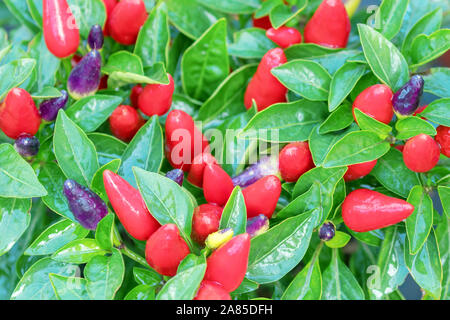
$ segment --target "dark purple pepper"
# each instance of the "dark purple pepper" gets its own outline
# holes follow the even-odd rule
[[[265,232],[269,229],[269,220],[266,215],[261,214],[253,218],[247,220],[246,232],[249,234],[251,238],[252,238]]]
[[[77,100],[91,95],[95,94],[98,89],[100,83],[101,73],[101,57],[100,53],[96,50],[92,50],[84,56],[80,62],[73,68],[69,76],[68,81],[68,91],[71,97]]]
[[[181,186],[182,186],[184,178],[184,172],[180,169],[173,169],[175,170],[168,171],[165,176],[170,179],[174,181]]]
[[[92,27],[88,36],[88,45],[90,49],[92,49],[101,50],[103,46],[104,41],[104,37],[102,27],[98,24],[93,26]]]
[[[63,90],[61,90],[61,95],[62,96],[43,101],[40,105],[39,108],[41,118],[47,121],[54,121],[56,118],[59,110],[65,108],[66,105],[68,100],[68,95],[67,91]]]
[[[108,210],[104,201],[96,194],[88,188],[79,184],[73,180],[69,179],[64,182],[63,192],[68,201],[70,209],[77,221],[85,228],[91,230],[95,230],[99,221],[108,214]]]
[[[21,134],[16,140],[14,144],[15,149],[21,156],[26,158],[35,156],[38,153],[40,145],[38,138],[29,134]]]
[[[415,112],[419,105],[420,98],[423,93],[424,83],[423,78],[419,75],[414,75],[405,85],[394,94],[392,101],[394,111],[399,118],[411,115]]]
[[[332,239],[335,235],[335,227],[333,223],[331,222],[326,222],[320,227],[319,232],[319,238],[324,241],[328,241]]]
[[[238,175],[232,178],[234,186],[239,186],[244,188],[254,183],[264,177],[270,175],[278,175],[279,168],[278,167],[278,157],[265,156],[258,161],[254,164],[248,167],[242,172]]]

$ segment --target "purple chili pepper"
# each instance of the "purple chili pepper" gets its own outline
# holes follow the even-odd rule
[[[392,99],[393,108],[396,115],[400,118],[411,115],[415,112],[419,105],[420,98],[423,93],[424,83],[424,79],[419,75],[414,75],[404,86],[395,93]]]
[[[269,229],[269,220],[265,215],[261,214],[253,218],[247,220],[246,232],[249,234],[251,238],[252,238],[261,234],[265,232]]]
[[[258,162],[248,167],[242,172],[238,175],[232,178],[234,186],[239,186],[244,188],[254,183],[264,177],[270,175],[277,175],[279,170],[278,167],[278,157],[264,156],[266,157],[261,158]]]
[[[29,134],[21,134],[16,140],[14,144],[15,149],[21,156],[26,158],[35,156],[38,153],[40,145],[38,138]]]
[[[170,179],[174,181],[181,186],[182,186],[184,178],[184,172],[180,169],[173,169],[175,170],[168,171],[165,176]]]
[[[324,241],[328,241],[335,237],[335,227],[333,223],[331,222],[326,222],[320,227],[319,232],[319,238]]]
[[[69,76],[67,85],[70,96],[77,100],[91,95],[95,94],[98,89],[100,83],[101,73],[101,62],[102,62],[100,53],[96,50],[92,50],[84,56],[80,62],[73,68]]]
[[[106,204],[98,195],[86,187],[79,184],[73,180],[69,179],[64,182],[63,192],[68,201],[70,209],[77,221],[85,228],[91,230],[95,230],[100,220],[108,214],[108,210]]]
[[[99,24],[93,26],[92,27],[88,36],[88,40],[87,40],[89,48],[92,49],[101,50],[103,46],[104,40],[104,36],[102,28]]]
[[[42,119],[46,120],[47,121],[54,121],[56,118],[59,110],[65,108],[66,105],[68,100],[68,95],[67,91],[63,90],[61,90],[61,94],[63,94],[59,97],[53,98],[42,102],[39,107],[39,111]]]

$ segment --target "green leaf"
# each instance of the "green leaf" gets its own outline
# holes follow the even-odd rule
[[[330,188],[329,192],[333,195],[334,189],[339,181],[344,175],[348,168],[324,168],[319,166],[312,169],[303,174],[297,181],[292,191],[293,199],[304,193],[308,191],[308,189],[313,185],[314,181],[322,186],[329,186]]]
[[[246,29],[242,29],[233,34],[234,42],[228,46],[228,51],[230,55],[245,59],[261,59],[268,51],[277,47],[275,43],[266,36],[266,31],[262,29],[258,28],[250,28]]]
[[[319,63],[312,61],[298,59],[291,61],[273,69],[272,70],[272,74],[284,85],[290,90],[298,94],[311,101],[328,101],[329,89],[331,81],[331,76]]]
[[[145,285],[139,285],[134,288],[125,296],[124,300],[154,300],[155,298],[155,288],[151,286]]]
[[[36,65],[36,60],[26,58],[24,59],[15,60],[4,65],[0,66],[0,100],[4,100],[3,99],[12,88],[18,87],[24,83],[31,75]]]
[[[340,231],[336,231],[335,235],[331,240],[325,241],[325,245],[331,248],[340,248],[345,247],[350,240],[351,238],[351,236],[346,233]]]
[[[361,43],[365,57],[370,67],[379,80],[388,85],[394,92],[404,85],[409,79],[409,73],[408,66],[405,59],[397,48],[388,40],[382,35],[369,26],[361,24],[358,24],[358,28],[361,40]]]
[[[86,132],[93,132],[104,123],[116,108],[122,101],[122,97],[102,95],[94,95],[78,100],[66,110],[67,116],[77,125]]]
[[[115,294],[122,284],[124,277],[125,268],[123,259],[121,254],[117,249],[113,249],[112,256],[108,257],[104,256],[96,256],[91,259],[84,269],[84,274],[87,281],[86,287],[89,294],[94,300],[110,300],[114,299]]]
[[[204,276],[206,269],[206,263],[204,263],[187,269],[179,273],[169,280],[160,291],[157,296],[155,300],[192,300],[194,297]]]
[[[162,225],[173,223],[177,225],[181,235],[186,241],[191,248],[193,246],[190,237],[192,226],[192,218],[194,206],[190,197],[176,182],[157,173],[149,172],[139,168],[134,168],[134,171],[138,187],[145,202],[149,210],[158,222]]]
[[[234,232],[234,236],[246,232],[247,213],[244,198],[241,190],[239,186],[236,186],[230,196],[223,210],[221,218],[220,223],[219,229],[232,228]]]
[[[42,15],[43,5],[42,1],[36,0],[26,0],[28,7],[30,11],[30,14],[35,22],[41,27],[42,27]]]
[[[438,189],[439,196],[443,207],[443,209],[448,218],[450,218],[450,187],[444,186],[439,186]]]
[[[445,98],[436,100],[429,104],[427,108],[419,114],[427,119],[440,125],[446,126],[450,126],[450,98]]]
[[[377,134],[382,139],[383,139],[387,138],[389,134],[392,130],[392,127],[375,119],[368,115],[364,113],[359,109],[355,107],[354,112],[358,126],[362,129],[360,130],[365,130],[373,132]]]
[[[258,236],[254,237],[251,241],[248,266],[246,276],[249,279],[258,283],[269,283],[280,279],[297,265],[303,257],[308,247],[314,226],[317,220],[317,216],[315,211],[311,211],[288,219],[273,227],[266,232]]]
[[[325,134],[342,130],[346,128],[352,124],[354,120],[352,110],[352,106],[349,102],[345,102],[331,113],[325,121],[320,125],[319,130],[319,134]]]
[[[448,300],[450,297],[450,235],[450,219],[442,219],[438,225],[436,229],[436,237],[438,244],[443,272],[441,300]]]
[[[185,51],[181,61],[182,75],[181,73],[183,88],[184,92],[194,99],[202,101],[206,100],[229,74],[229,64],[226,40],[227,34],[226,23],[226,19],[220,19],[212,26],[196,41]]]
[[[56,297],[60,300],[91,300],[87,291],[86,286],[86,280],[82,278],[76,277],[67,277],[51,273],[49,276],[52,285],[55,292]]]
[[[107,202],[108,200],[108,196],[107,196],[103,180],[103,172],[107,170],[109,170],[115,173],[117,173],[118,170],[121,164],[121,159],[115,159],[108,163],[98,169],[96,173],[95,173],[91,183],[91,189],[99,195],[103,200]]]
[[[231,293],[231,295],[236,294],[236,295],[251,292],[256,290],[259,288],[259,284],[250,280],[246,278],[244,278],[239,287]]]
[[[47,195],[47,191],[38,180],[34,171],[30,165],[17,153],[12,145],[4,143],[0,145],[0,197],[28,198],[35,197],[42,197]]]
[[[51,225],[41,233],[25,251],[24,255],[45,255],[52,254],[56,251],[72,241],[82,239],[88,235],[89,231],[78,224],[68,219],[64,219]]]
[[[416,37],[411,45],[411,49],[410,53],[412,62],[411,68],[413,69],[432,61],[440,56],[450,49],[450,29],[441,29],[429,35],[422,34]]]
[[[376,164],[371,173],[385,188],[394,193],[399,195],[404,198],[407,198],[410,191],[413,187],[420,184],[420,181],[417,174],[408,169],[404,163],[402,153],[398,150],[392,147],[391,150],[382,157],[378,159]]]
[[[356,232],[352,230],[347,227],[347,231],[354,237],[358,240],[372,246],[378,247],[381,245],[382,241],[384,238],[384,232],[379,229],[367,232]]]
[[[356,62],[347,62],[340,68],[336,72],[333,76],[330,85],[328,100],[328,107],[330,112],[338,108],[345,99],[351,92],[364,74],[366,70],[366,65]]]
[[[134,51],[135,54],[141,57],[144,67],[151,66],[156,63],[159,62],[166,64],[168,60],[170,37],[169,27],[167,14],[162,8],[162,6],[156,6],[151,12],[145,23],[139,32]]]
[[[249,122],[243,130],[238,136],[239,138],[244,136],[250,139],[256,139],[275,142],[284,142],[303,141],[307,140],[314,126],[323,121],[327,114],[327,107],[325,103],[308,101],[304,99],[289,103],[283,103],[275,104],[257,113]],[[263,133],[270,133],[271,138],[263,137]],[[274,133],[278,136],[273,137]]]
[[[72,241],[66,245],[59,249],[52,255],[52,259],[58,261],[77,264],[81,264],[89,262],[93,257],[100,255],[105,255],[106,251],[99,247],[95,239],[90,239],[87,238],[83,239],[79,239]]]
[[[162,280],[162,277],[155,271],[151,269],[147,269],[136,267],[133,268],[133,273],[135,281],[139,284],[141,284],[151,286],[156,286],[160,284]]]
[[[25,273],[17,285],[11,296],[11,300],[55,300],[56,298],[55,294],[50,281],[49,274],[58,274],[62,276],[73,276],[79,272],[78,266],[57,261],[55,261],[50,258],[43,258],[32,265]]]
[[[39,92],[38,92],[31,94],[32,98],[35,99],[50,99],[59,97],[62,95],[60,91],[58,89],[51,87],[45,87]]]
[[[389,151],[390,147],[389,143],[383,140],[375,133],[368,131],[358,131],[354,132],[350,132],[336,143],[329,152],[324,161],[323,166],[328,168],[349,165],[371,161],[379,158]]]
[[[441,67],[441,68],[430,68],[430,74],[423,77],[425,82],[424,87],[424,91],[431,93],[439,97],[444,98],[450,98],[450,88],[446,84],[450,82],[450,68],[446,68]]]
[[[75,18],[76,23],[79,28],[81,37],[87,40],[89,33],[92,26],[98,24],[104,27],[106,20],[106,9],[102,1],[103,0],[67,0],[71,10]]]
[[[227,1],[213,0],[202,0],[202,4],[213,9],[226,13],[235,14],[248,14],[252,13],[259,8],[261,4],[259,0],[231,0]]]
[[[31,206],[31,199],[1,198],[0,199],[0,235],[1,233],[0,242],[0,256],[8,252],[27,229],[30,223],[31,218],[30,214]]]
[[[409,0],[399,0],[395,1],[387,0],[383,0],[375,16],[376,22],[380,25],[376,27],[382,35],[383,34],[387,39],[391,39],[400,31],[403,20],[408,6]]]
[[[53,140],[55,156],[61,169],[68,178],[72,179],[85,186],[89,186],[93,176],[98,169],[99,166],[96,151],[94,145],[87,137],[83,130],[76,125],[73,121],[68,118],[65,112],[61,109],[58,113],[58,116],[56,122]]]
[[[97,228],[95,234],[95,238],[96,242],[100,248],[104,250],[111,251],[113,247],[114,235],[114,214],[110,213],[98,222]]]
[[[281,300],[320,300],[322,293],[322,275],[320,269],[319,260],[317,259],[313,262],[309,262],[296,276],[289,285],[286,290],[282,295]]]
[[[4,3],[8,9],[11,14],[22,24],[26,26],[30,31],[34,32],[38,32],[39,28],[30,15],[28,10],[27,3],[24,1],[10,0],[5,0]]]
[[[94,144],[97,151],[99,164],[101,167],[113,160],[121,158],[127,146],[124,142],[112,136],[101,133],[91,133],[87,136]]]
[[[396,138],[400,140],[406,140],[420,134],[426,134],[432,136],[436,136],[436,130],[433,125],[426,121],[418,117],[407,117],[397,121],[395,126],[398,133]]]
[[[287,6],[283,4],[276,6],[271,10],[269,15],[271,23],[274,28],[278,28],[284,25],[294,19],[306,6],[308,2],[307,0],[297,0],[294,7]]]

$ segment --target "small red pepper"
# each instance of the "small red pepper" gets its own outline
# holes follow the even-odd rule
[[[0,106],[0,128],[6,135],[12,139],[17,139],[22,134],[35,135],[39,129],[41,118],[34,102],[30,94],[26,90],[19,88],[13,88],[8,93],[4,101]]]
[[[216,282],[210,281],[202,281],[200,285],[199,289],[194,299],[195,300],[231,300],[230,294],[226,291],[222,285]]]
[[[80,40],[79,29],[71,10],[66,0],[43,0],[43,29],[45,42],[49,51],[58,58],[64,58],[76,53]]]
[[[131,103],[132,107],[137,109],[138,107],[138,101],[139,97],[142,92],[144,88],[139,84],[133,87],[131,91],[130,98]]]
[[[313,168],[314,168],[314,164],[310,150],[308,142],[295,142],[287,145],[282,149],[279,155],[279,167],[282,179],[288,182],[296,182],[299,178],[303,174]]]
[[[373,160],[368,162],[351,165],[348,166],[348,170],[346,172],[344,176],[344,179],[346,182],[356,180],[365,176],[369,174],[377,163],[377,160]]]
[[[120,44],[127,45],[131,45],[135,44],[139,32],[146,20],[148,16],[145,5],[144,0],[121,0],[113,9],[109,18],[109,24],[108,26],[111,37]]]
[[[147,240],[145,252],[147,263],[153,268],[162,275],[169,276],[174,276],[180,263],[190,252],[189,248],[184,239],[180,235],[178,228],[175,224],[168,224],[161,227]]]
[[[193,215],[192,224],[192,237],[197,243],[203,244],[209,234],[213,233],[218,231],[221,217],[223,210],[224,209],[219,206],[207,203],[209,204],[203,204],[195,208]]]
[[[439,160],[440,156],[440,150],[439,146],[433,138],[425,134],[420,134],[414,137],[413,137],[406,142],[403,151],[403,157],[405,165],[411,170],[415,172],[426,172],[430,170],[436,166]]]
[[[126,142],[130,141],[145,122],[139,113],[135,109],[130,106],[124,105],[119,105],[114,111],[109,118],[110,128],[114,136]]]
[[[198,154],[193,160],[187,179],[189,182],[198,187],[202,188],[203,184],[203,180],[204,170],[207,165],[212,164],[217,164],[217,161],[210,153],[206,152],[204,153]]]
[[[356,118],[354,113],[354,109],[356,108],[373,118],[388,125],[394,115],[392,102],[393,92],[388,86],[380,84],[376,84],[367,88],[358,95],[353,104],[353,116],[356,122]]]
[[[302,42],[302,35],[297,29],[283,26],[277,29],[271,28],[267,30],[266,35],[269,39],[276,43],[279,46],[284,49],[289,47],[295,44],[298,44]]]
[[[259,180],[253,184],[249,186],[242,191],[247,211],[247,218],[251,218],[262,214],[266,216],[270,219],[272,215],[276,208],[277,203],[281,193],[281,183],[278,177],[273,175],[269,175]]]
[[[203,280],[214,281],[220,283],[227,292],[231,292],[238,288],[245,276],[247,270],[250,245],[250,237],[246,232],[231,239],[212,253],[207,260],[207,269]]]
[[[255,100],[257,105],[258,111],[260,111],[268,107],[273,104],[278,103],[286,102],[287,88],[282,84],[271,74],[271,70],[287,62],[286,56],[281,48],[276,48],[268,51],[263,57],[259,65],[255,74],[249,83],[245,93],[244,100],[245,107],[248,109],[252,107],[252,100]]]
[[[103,32],[105,36],[109,36],[109,29],[110,17],[115,7],[118,3],[118,1],[116,0],[102,0],[105,6],[106,12],[107,17],[105,25]]]
[[[138,190],[136,189],[120,176],[109,170],[105,170],[103,173],[103,179],[106,192],[113,208],[120,221],[129,234],[136,239],[144,241],[148,239],[160,226],[158,222],[151,214],[147,208],[143,199]]]
[[[206,166],[204,170],[203,183],[203,188],[204,196],[207,202],[215,204],[221,206],[225,205],[229,197],[232,192],[234,187],[233,182],[231,178],[219,165],[215,164],[211,164]]]
[[[450,127],[444,126],[441,125],[436,128],[437,134],[435,137],[436,142],[440,145],[441,151],[441,153],[447,157],[450,157]]]
[[[419,115],[419,114],[425,110],[428,106],[429,105],[426,105],[418,107],[416,111],[413,114],[413,116],[417,116],[418,114],[422,119],[426,120],[426,118]]]
[[[350,20],[346,9],[341,0],[324,0],[319,6],[312,17],[305,26],[304,32],[305,42],[308,43],[312,43],[333,48],[346,48],[351,28]]]
[[[387,196],[378,192],[366,189],[357,189],[350,193],[345,199],[342,206],[342,217],[347,227],[356,232],[366,232],[386,227],[397,223],[405,219],[412,214],[414,210],[414,206],[403,200]]]
[[[273,27],[272,26],[269,16],[264,16],[260,18],[254,18],[254,15],[252,18],[252,23],[255,28],[259,28],[267,30]]]
[[[138,99],[138,107],[145,115],[150,116],[156,115],[160,116],[166,114],[169,110],[172,104],[172,99],[175,87],[174,86],[174,81],[171,75],[167,73],[169,80],[169,84],[165,85],[161,84],[149,84],[145,86]]]

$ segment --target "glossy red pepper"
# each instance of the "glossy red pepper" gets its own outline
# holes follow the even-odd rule
[[[6,135],[12,139],[17,139],[22,134],[35,135],[39,129],[41,118],[34,102],[30,94],[26,90],[19,88],[13,88],[8,93],[4,101],[0,106],[0,128]]]
[[[124,105],[119,105],[114,111],[109,118],[110,128],[114,136],[126,142],[130,141],[145,122],[139,113],[135,109],[130,106]]]
[[[298,44],[302,42],[302,37],[301,33],[297,29],[283,26],[277,29],[271,28],[266,31],[266,36],[274,42],[279,46],[284,49],[289,47],[295,44]]]
[[[147,263],[153,268],[162,275],[169,276],[174,276],[180,263],[190,252],[189,248],[184,239],[180,235],[178,228],[175,224],[168,224],[161,227],[147,240],[145,252]]]
[[[80,40],[79,29],[71,10],[66,0],[43,0],[43,11],[42,15],[43,23],[43,30],[45,42],[49,51],[58,58],[64,58],[76,53]]]
[[[396,145],[393,147],[401,152],[403,152],[404,146],[405,145]]]
[[[138,107],[145,115],[150,116],[156,115],[160,116],[166,114],[169,110],[172,104],[172,99],[175,87],[174,86],[174,81],[171,75],[168,72],[169,84],[165,85],[159,84],[150,84],[146,85],[142,92],[139,96],[138,101]]]
[[[263,57],[259,65],[255,74],[249,83],[245,93],[244,100],[245,107],[248,109],[252,107],[252,100],[255,100],[257,105],[258,111],[260,111],[268,107],[273,104],[278,103],[286,102],[287,88],[282,84],[271,74],[271,70],[287,62],[286,56],[281,48],[276,48],[268,51]]]
[[[376,84],[367,88],[358,95],[353,104],[353,116],[356,122],[354,110],[356,108],[373,118],[388,125],[391,120],[394,114],[391,100],[393,96],[393,92],[388,86],[380,84]]]
[[[211,204],[203,204],[195,208],[192,221],[192,237],[197,243],[203,244],[209,234],[213,233],[218,231],[223,208],[217,205]]]
[[[207,202],[219,205],[220,206],[224,206],[233,190],[234,186],[231,178],[219,165],[215,164],[211,164],[206,166],[204,170],[203,181],[203,188],[204,196]]]
[[[146,240],[161,226],[158,222],[151,214],[147,208],[143,199],[138,190],[136,189],[120,176],[109,170],[105,170],[103,173],[103,179],[106,192],[110,202],[116,214],[124,227],[131,236],[138,240]]]
[[[324,0],[319,6],[312,17],[305,26],[304,33],[305,43],[312,43],[333,48],[346,48],[351,28],[350,20],[346,9],[341,0]]]
[[[142,92],[144,88],[139,84],[133,87],[131,91],[130,98],[131,103],[132,107],[137,108],[138,108],[138,101],[139,97]]]
[[[447,157],[450,157],[450,127],[442,126],[443,125],[436,127],[437,134],[435,137],[436,142],[440,145],[441,151],[441,153]]]
[[[417,116],[418,114],[422,119],[426,120],[426,118],[419,115],[419,114],[425,110],[428,106],[429,105],[426,105],[418,107],[416,111],[413,114],[413,116]]]
[[[403,200],[387,196],[378,192],[366,189],[357,189],[350,193],[345,199],[342,206],[342,217],[347,227],[356,232],[366,232],[386,227],[397,223],[405,219],[412,214],[414,210],[414,206]]]
[[[98,89],[99,90],[104,90],[108,88],[108,75],[103,75],[100,79],[100,83]]]
[[[146,20],[148,16],[145,5],[144,0],[121,0],[113,9],[109,18],[109,24],[108,26],[111,37],[120,44],[127,45],[131,45],[135,43],[139,32]]]
[[[212,253],[207,260],[207,269],[203,280],[214,281],[220,283],[227,292],[231,292],[238,288],[245,276],[247,270],[250,245],[250,237],[246,232],[231,239]]]
[[[195,125],[192,117],[182,110],[171,110],[168,115],[165,124],[165,133],[166,137],[165,142],[165,154],[172,167],[181,169],[187,173],[190,169],[191,165],[195,156],[203,152],[209,152],[209,144],[207,140]]]
[[[308,142],[295,142],[287,145],[282,149],[279,155],[279,166],[281,177],[287,182],[296,182],[299,178],[303,174],[313,168],[314,168],[314,164],[310,150]]]
[[[203,184],[203,179],[204,171],[205,167],[209,164],[217,164],[217,161],[210,153],[207,152],[199,154],[194,158],[188,175],[187,180],[194,185],[199,187],[202,188]]]
[[[242,191],[247,211],[247,218],[251,218],[262,214],[266,216],[270,219],[275,210],[277,203],[281,193],[281,183],[278,177],[273,175],[269,175],[259,180],[253,184],[249,186]]]
[[[430,170],[436,166],[439,160],[440,156],[440,150],[439,146],[433,138],[425,134],[420,134],[414,137],[413,137],[406,142],[403,151],[403,159],[406,166],[411,170],[415,172],[426,172]]]
[[[112,13],[113,10],[118,3],[118,1],[116,0],[102,0],[105,6],[106,12],[107,17],[104,29],[104,35],[107,36],[109,35],[109,29],[110,17]]]
[[[264,16],[260,18],[256,18],[252,17],[252,23],[255,28],[259,28],[267,30],[273,27],[272,26],[269,16]]]
[[[216,282],[210,281],[202,281],[200,285],[199,289],[194,299],[195,300],[231,300],[230,294],[226,291],[222,285]]]
[[[356,180],[365,176],[369,174],[377,163],[377,160],[373,160],[368,162],[351,165],[348,166],[348,170],[346,172],[344,176],[344,179],[346,182]]]

